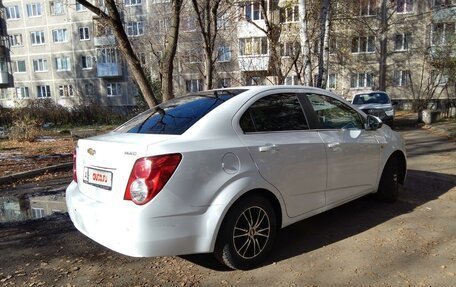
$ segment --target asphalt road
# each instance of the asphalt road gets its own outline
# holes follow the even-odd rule
[[[0,226],[0,286],[24,285],[29,286],[159,286],[218,286],[222,285],[259,286],[456,286],[456,143],[423,130],[412,128],[403,128],[401,132],[407,142],[408,158],[408,176],[406,184],[401,192],[399,201],[394,204],[379,203],[368,197],[363,198],[290,226],[280,231],[273,254],[264,266],[250,271],[231,271],[218,264],[210,255],[197,255],[177,257],[145,258],[131,258],[117,254],[91,241],[76,231],[64,215],[34,222]]]

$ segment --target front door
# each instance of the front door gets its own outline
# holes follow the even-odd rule
[[[319,126],[318,131],[325,145],[327,158],[328,169],[328,173],[326,195],[326,203],[330,204],[343,202],[353,198],[373,191],[377,178],[380,159],[380,150],[381,146],[375,137],[376,131],[366,131],[364,127],[364,122],[362,117],[357,111],[341,101],[332,97],[318,94],[308,94],[307,96],[315,112]]]

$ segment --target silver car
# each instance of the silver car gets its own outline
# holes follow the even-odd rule
[[[221,262],[232,268],[249,269],[263,262],[272,248],[278,229],[371,193],[383,200],[394,201],[397,197],[399,184],[404,183],[406,172],[406,160],[404,143],[399,135],[374,116],[369,116],[330,92],[315,88],[291,86],[263,86],[212,90],[174,99],[139,115],[108,134],[79,140],[74,157],[74,179],[67,189],[66,197],[70,217],[77,229],[100,244],[125,255],[141,257],[213,252]]]

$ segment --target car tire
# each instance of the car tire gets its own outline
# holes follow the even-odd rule
[[[377,192],[375,193],[375,197],[380,200],[386,202],[394,202],[397,200],[399,191],[399,184],[398,180],[399,176],[399,170],[397,160],[394,156],[387,161],[382,174]]]
[[[256,195],[243,198],[230,209],[223,222],[218,236],[214,252],[215,257],[223,264],[233,269],[247,270],[255,267],[262,263],[270,252],[272,248],[277,231],[277,221],[275,212],[270,202],[263,197]]]

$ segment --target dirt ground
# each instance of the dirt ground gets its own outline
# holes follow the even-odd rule
[[[33,142],[21,142],[13,140],[0,140],[0,177],[3,176],[35,169],[48,166],[72,161],[72,153],[75,147],[75,142],[71,137],[67,136],[68,137],[45,137]]]
[[[219,264],[209,255],[197,255],[174,257],[144,258],[132,258],[118,254],[99,245],[76,231],[66,215],[60,214],[47,218],[19,223],[0,224],[0,286],[456,286],[456,143],[420,129],[405,127],[400,130],[407,141],[409,169],[407,183],[401,192],[399,201],[394,204],[379,203],[368,197],[363,198],[290,226],[280,231],[273,253],[263,266],[250,271],[230,271]]]

